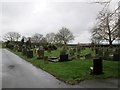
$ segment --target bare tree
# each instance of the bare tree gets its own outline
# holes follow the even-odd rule
[[[98,28],[94,28],[93,30],[92,28],[92,38],[91,39],[92,43],[96,44],[100,44],[101,41],[102,43],[103,38],[99,35],[97,30],[96,29]]]
[[[17,32],[9,32],[5,34],[3,38],[4,40],[9,41],[18,41],[18,39],[22,36]]]
[[[59,46],[61,46],[63,43],[61,39],[60,39],[58,34],[55,34],[54,41],[55,44]]]
[[[106,41],[110,42],[109,43],[109,45],[112,45],[112,42],[117,39],[118,35],[117,36],[118,31],[117,27],[118,29],[118,17],[116,15],[118,14],[113,14],[109,12],[104,12],[106,13],[101,13],[101,14],[98,18],[99,22],[95,28],[94,30],[93,28],[92,34],[92,38],[100,39]]]
[[[72,32],[70,32],[70,30],[64,27],[61,29],[60,29],[57,35],[57,36],[62,43],[66,44],[72,40],[74,40],[74,37]]]
[[[55,41],[55,33],[48,33],[46,36],[47,42],[50,43],[54,43]]]
[[[36,33],[32,36],[32,39],[31,37],[32,42],[36,43],[40,43],[41,39],[42,41],[43,35],[42,34]]]
[[[118,3],[118,40],[117,38],[119,45],[120,43],[120,0]]]

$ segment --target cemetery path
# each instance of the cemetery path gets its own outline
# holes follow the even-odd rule
[[[71,87],[71,85],[65,84],[65,83],[58,80],[54,77],[48,73],[44,71],[33,66],[33,65],[26,61],[22,59],[18,56],[5,49],[3,49],[2,52],[2,87],[5,88],[66,88]]]
[[[98,87],[104,88],[108,87],[109,88],[114,87],[112,88],[117,87],[117,79],[98,80],[86,80],[77,85],[69,85],[65,83],[58,80],[54,77],[48,73],[42,70],[35,67],[31,64],[28,62],[24,60],[18,56],[5,49],[0,49],[0,55],[2,50],[2,71],[1,70],[0,73],[2,72],[2,84],[2,88],[100,88]]]

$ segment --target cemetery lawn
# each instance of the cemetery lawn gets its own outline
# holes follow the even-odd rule
[[[0,42],[0,48],[2,48],[2,44]]]
[[[91,79],[106,78],[118,78],[118,64],[120,61],[111,61],[103,60],[103,68],[104,74],[100,75],[90,75],[90,68],[92,65],[92,60],[85,60],[83,59],[79,60],[75,60],[63,62],[49,62],[48,64],[44,64],[44,61],[41,59],[37,59],[34,55],[34,57],[29,59],[25,56],[23,56],[21,52],[14,52],[14,53],[23,58],[34,65],[35,66],[44,70],[48,72],[54,76],[58,79],[63,81],[69,84],[76,84],[83,80],[87,79]],[[56,55],[60,52],[55,51],[51,54],[54,54],[53,57],[56,53]],[[47,52],[46,55],[51,56]]]

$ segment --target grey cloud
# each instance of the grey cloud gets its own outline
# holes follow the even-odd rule
[[[103,5],[95,4],[91,4],[83,2],[42,2],[44,1],[38,2],[17,2],[13,1],[15,2],[0,2],[1,5],[2,3],[2,32],[3,34],[10,31],[17,31],[23,35],[30,36],[34,34],[35,33],[40,33],[44,35],[50,32],[54,32],[57,33],[59,29],[60,29],[64,26],[70,29],[76,37],[74,42],[72,43],[83,42],[89,42],[90,40],[90,35],[89,31],[95,21],[95,17],[97,16],[98,11],[102,9]]]

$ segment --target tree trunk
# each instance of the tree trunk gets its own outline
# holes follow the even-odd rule
[[[109,45],[112,46],[112,42],[113,41],[109,40]]]

